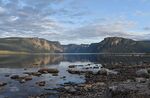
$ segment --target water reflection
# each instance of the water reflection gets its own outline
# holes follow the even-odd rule
[[[150,63],[150,57],[144,56],[114,56],[98,54],[77,54],[79,55],[71,54],[49,54],[45,55],[1,55],[0,58],[0,67],[3,68],[27,68],[42,67],[44,65],[54,65],[52,64],[58,65],[62,62],[90,62],[104,64],[125,64],[123,65],[132,64],[137,64]]]
[[[10,98],[27,98],[27,96],[31,95],[35,95],[48,92],[48,91],[43,88],[36,85],[36,82],[42,81],[46,81],[46,89],[56,88],[60,86],[60,84],[69,83],[67,82],[81,83],[85,82],[85,78],[84,75],[69,74],[67,70],[69,65],[84,65],[91,64],[95,63],[104,65],[123,64],[125,65],[128,64],[132,65],[137,64],[142,64],[146,63],[150,64],[150,57],[146,56],[117,56],[97,54],[48,54],[44,55],[42,54],[40,55],[0,55],[0,80],[2,80],[7,83],[8,83],[6,87],[0,89],[0,98],[4,96],[6,96]],[[44,74],[40,77],[33,77],[33,80],[27,82],[23,84],[21,84],[17,81],[12,80],[10,77],[5,77],[6,75],[10,75],[10,76],[15,74],[20,75],[25,75],[22,73],[27,72],[36,72],[39,68],[40,67],[46,67],[44,66],[49,67],[56,68],[60,71],[59,72],[58,76],[54,76],[50,74]],[[65,76],[67,78],[61,78]],[[55,98],[57,95],[54,97],[51,98]],[[86,70],[88,69],[86,66]],[[23,69],[28,68],[25,70]],[[26,92],[26,93],[24,92],[25,90]]]

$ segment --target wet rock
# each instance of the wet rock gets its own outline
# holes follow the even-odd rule
[[[59,73],[59,70],[58,69],[50,68],[52,69],[48,68],[43,68],[41,69],[40,69],[37,71],[43,74],[48,73]]]
[[[67,77],[65,76],[59,78],[64,79]]]
[[[73,65],[71,65],[67,67],[71,68],[75,68],[77,66]]]
[[[139,69],[141,70],[137,70],[136,73],[137,76],[148,76],[149,75],[147,69]]]
[[[74,87],[70,86],[65,86],[64,88],[67,92],[72,93],[73,93],[77,91]]]
[[[11,75],[6,74],[5,77],[9,77]]]
[[[27,68],[24,68],[24,70],[27,70]]]
[[[27,72],[23,73],[26,74],[34,76],[39,76],[43,75],[39,72]]]
[[[58,76],[58,73],[52,73],[52,76]]]
[[[145,83],[146,82],[146,78],[135,78],[135,81],[139,83]]]
[[[110,86],[109,89],[110,91],[114,91],[117,90],[117,86]]]
[[[21,83],[25,83],[27,81],[32,80],[32,77],[30,76],[24,76],[15,75],[11,76],[11,80],[12,79],[19,81]]]
[[[26,81],[32,80],[32,77],[30,76],[27,76],[23,77]]]
[[[19,75],[14,75],[9,78],[13,79],[19,79]]]
[[[78,84],[78,87],[84,87],[86,85],[84,84]]]
[[[36,82],[37,85],[41,86],[45,86],[46,82],[44,81],[39,81],[41,82]]]
[[[18,82],[22,83],[25,83],[26,81],[27,80],[23,79]]]
[[[84,90],[87,91],[91,90],[92,88],[92,84],[85,84],[84,86]]]
[[[102,69],[98,72],[98,74],[103,75],[117,75],[118,73],[118,72],[104,68],[100,68]]]
[[[150,73],[150,68],[147,69],[148,73]]]
[[[125,87],[119,86],[110,86],[109,89],[112,95],[112,96],[121,95],[122,95],[122,96],[130,93],[130,90],[128,89],[123,88]]]
[[[7,85],[8,84],[4,82],[0,82],[0,87]]]
[[[105,86],[107,85],[103,82],[98,82],[94,84],[97,86]]]

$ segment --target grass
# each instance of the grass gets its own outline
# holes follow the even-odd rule
[[[9,54],[29,54],[27,52],[23,52],[11,51],[4,50],[0,50],[0,55]]]

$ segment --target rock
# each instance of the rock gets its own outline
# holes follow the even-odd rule
[[[52,73],[52,76],[58,76],[58,73]]]
[[[137,76],[148,76],[149,75],[147,69],[139,69],[141,70],[137,70],[136,73]]]
[[[104,68],[100,68],[102,69],[98,72],[98,74],[103,75],[107,75],[108,73],[108,69]]]
[[[84,87],[86,85],[84,84],[78,84],[78,87]]]
[[[64,79],[67,77],[65,76],[59,78]]]
[[[103,82],[98,82],[94,85],[99,86],[104,86],[107,85]]]
[[[126,95],[130,93],[130,90],[125,88],[126,87],[118,86],[110,86],[109,89],[111,93],[112,96],[120,95],[124,96],[122,95]]]
[[[148,73],[150,73],[150,68],[147,69]]]
[[[32,79],[32,77],[30,76],[26,76],[24,77],[25,81],[33,80]]]
[[[18,82],[22,83],[25,83],[26,81],[27,80],[23,79]]]
[[[109,89],[110,91],[114,91],[117,90],[117,86],[110,86]]]
[[[117,75],[118,73],[118,72],[104,68],[100,68],[102,69],[98,72],[98,74],[103,75]]]
[[[74,87],[70,86],[65,86],[64,88],[67,92],[72,93],[76,92],[76,89]]]
[[[59,70],[57,69],[53,69],[55,68],[51,69],[53,68],[49,69],[51,68],[44,68],[40,69],[37,71],[43,74],[48,73],[59,73]]]
[[[84,89],[86,91],[90,91],[88,90],[92,89],[92,84],[85,84]]]
[[[46,82],[44,81],[40,81],[42,82],[36,82],[37,85],[41,86],[45,86]]]
[[[146,79],[144,78],[136,78],[135,81],[139,83],[145,83],[146,81]]]
[[[4,82],[0,82],[0,87],[7,85],[8,84]]]
[[[12,79],[19,81],[21,83],[25,83],[27,81],[32,80],[32,77],[30,76],[24,76],[15,75],[11,76],[11,80]]]
[[[5,77],[9,77],[11,75],[6,74]]]
[[[26,74],[34,76],[39,76],[43,75],[39,72],[27,72],[23,73]]]
[[[67,67],[71,68],[75,68],[77,66],[73,65],[71,65]]]
[[[19,75],[14,75],[9,78],[13,79],[19,79]]]

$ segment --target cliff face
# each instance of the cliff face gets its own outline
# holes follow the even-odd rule
[[[99,44],[98,48],[98,52],[106,52],[121,53],[139,53],[150,52],[150,42],[146,41],[148,42],[144,41],[135,41],[131,39],[127,39],[118,37],[109,37],[111,38],[106,38],[101,42]]]
[[[25,52],[36,53],[72,53],[150,53],[150,41],[135,41],[131,39],[129,39],[118,37],[110,37],[106,38],[102,41],[98,43],[87,44],[75,45],[77,44],[61,45],[59,42],[55,41],[49,41],[44,39],[38,38],[18,38],[12,37],[14,38],[0,38],[0,50],[17,51]]]
[[[83,45],[71,45],[71,46],[69,45],[65,47],[67,47],[66,52],[79,53],[146,53],[148,52],[149,54],[150,50],[150,41],[135,41],[131,39],[129,39],[118,37],[110,37],[106,38],[102,41],[98,43],[91,43],[90,45],[86,45],[86,47],[83,47]]]
[[[139,48],[137,47],[139,47],[138,42],[134,41],[135,40],[128,39],[117,37],[109,37],[107,38],[106,38],[102,41],[99,43],[91,44],[90,47],[92,50],[92,47],[95,47],[96,52],[102,52],[106,53],[105,52],[107,53],[111,52],[116,53],[127,53],[136,52],[140,52]]]
[[[45,39],[37,38],[1,38],[0,41],[0,50],[3,50],[16,51],[32,52],[34,53],[39,52],[63,52],[63,49],[59,42],[55,42],[46,40]]]

